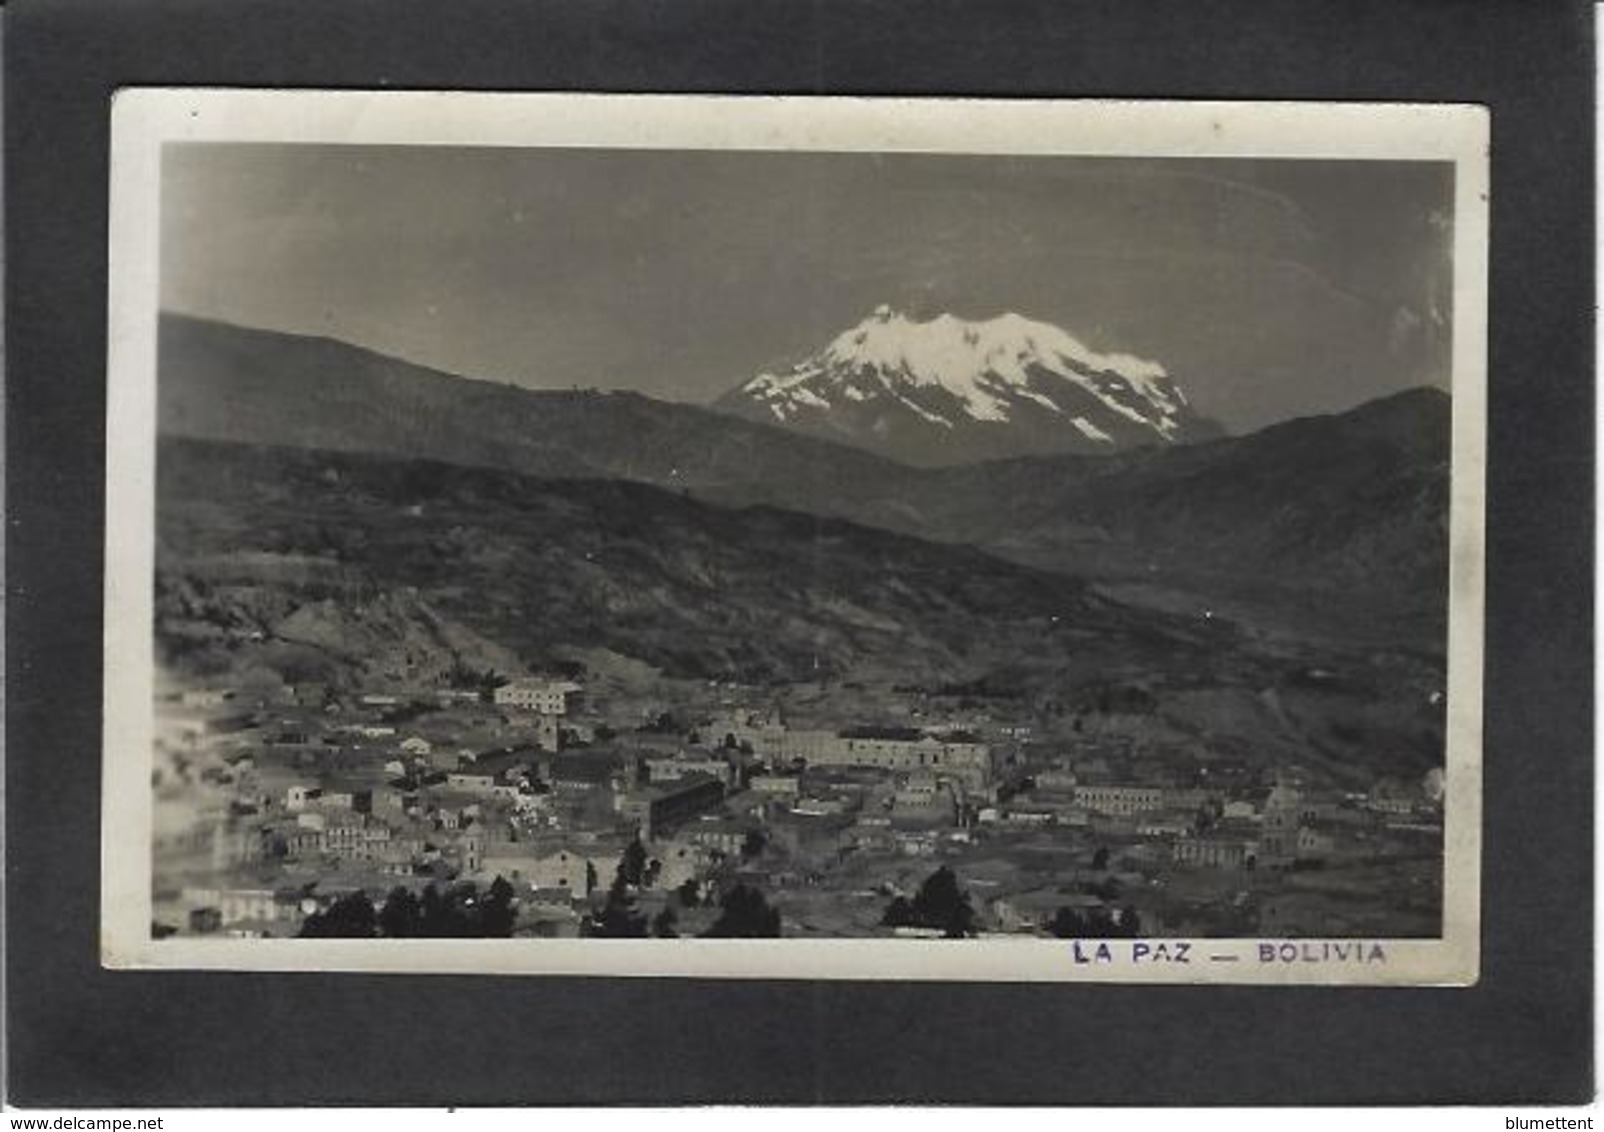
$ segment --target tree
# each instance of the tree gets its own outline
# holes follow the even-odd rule
[[[479,919],[480,935],[491,938],[510,938],[516,921],[515,890],[511,884],[498,875],[492,883],[486,899],[480,908]]]
[[[967,894],[960,889],[956,876],[948,866],[942,866],[925,881],[913,902],[913,909],[916,919],[925,926],[941,929],[948,938],[961,938],[974,933],[974,913]]]
[[[648,933],[647,917],[638,910],[634,891],[643,881],[647,864],[647,854],[638,834],[623,850],[602,910],[588,917],[581,925],[582,935],[604,938],[644,938]],[[588,879],[592,870],[587,870]]]
[[[677,938],[678,934],[674,927],[677,921],[677,915],[670,906],[665,906],[652,921],[652,935],[657,938]]]
[[[454,938],[466,938],[478,935],[475,910],[479,901],[477,886],[471,883],[461,883],[446,890],[444,903],[446,934]]]
[[[450,936],[449,925],[450,918],[447,904],[435,884],[431,883],[426,888],[421,899],[421,914],[418,934],[425,937],[436,938]]]
[[[700,887],[696,879],[692,878],[682,883],[676,891],[680,903],[683,907],[690,908],[698,907],[700,903]]]
[[[648,933],[647,918],[639,911],[620,871],[611,887],[602,910],[588,918],[582,925],[582,935],[598,938],[645,938]]]
[[[1127,904],[1122,910],[1119,925],[1121,935],[1125,937],[1134,938],[1141,934],[1141,921],[1138,911],[1134,906]]]
[[[941,866],[925,880],[912,900],[898,895],[888,907],[882,922],[891,927],[907,926],[938,929],[948,938],[962,938],[975,933],[975,914],[967,894],[960,887],[956,876],[948,866]]]
[[[482,900],[476,885],[469,883],[458,884],[443,892],[432,882],[424,891],[421,899],[400,885],[392,890],[376,918],[380,933],[389,938],[451,938],[510,937],[517,917],[514,887],[498,875]]]
[[[647,862],[647,854],[638,834],[625,848],[619,864],[618,874],[626,884],[637,887],[642,884]]]
[[[377,913],[365,892],[357,891],[335,901],[326,911],[308,916],[302,925],[299,935],[304,938],[372,938],[377,932]]]
[[[1066,906],[1060,906],[1047,928],[1054,937],[1062,939],[1087,938],[1087,925],[1080,915],[1074,910]]]
[[[382,935],[391,938],[410,938],[418,935],[421,927],[422,908],[416,896],[409,889],[398,885],[390,893],[378,915],[378,924]]]
[[[895,897],[888,906],[882,921],[884,925],[892,927],[914,926],[914,913],[910,901],[904,896],[899,895]]]
[[[422,901],[423,914],[420,935],[431,938],[465,938],[481,935],[475,909],[478,902],[477,887],[469,882],[453,886],[442,892],[433,883],[425,890]]]
[[[781,919],[778,911],[770,907],[761,892],[754,888],[739,884],[726,894],[721,902],[721,914],[712,926],[702,935],[706,938],[777,938],[780,934]]]

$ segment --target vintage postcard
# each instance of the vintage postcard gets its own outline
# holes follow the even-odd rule
[[[1478,971],[1488,116],[1467,106],[948,100],[141,89],[119,93],[112,114],[102,959],[106,966],[745,977],[1467,985]]]

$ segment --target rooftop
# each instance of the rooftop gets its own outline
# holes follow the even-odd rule
[[[880,740],[914,742],[926,737],[922,729],[892,726],[865,725],[845,729],[840,732],[841,737],[851,739]]]
[[[582,686],[570,680],[559,678],[530,676],[512,680],[500,687],[504,689],[528,690],[571,693],[582,690]]]

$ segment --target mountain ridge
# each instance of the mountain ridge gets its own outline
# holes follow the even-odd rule
[[[904,470],[880,457],[846,446],[733,419],[700,406],[658,400],[632,391],[539,390],[463,377],[407,362],[335,339],[240,327],[166,313],[159,324],[158,428],[166,435],[402,456],[555,477],[616,477],[692,491],[716,491],[742,502],[766,501],[830,514],[830,500],[850,497],[852,484],[898,478]]]
[[[533,657],[554,645],[602,647],[687,676],[733,676],[750,681],[847,673],[867,663],[941,673],[1010,655],[999,643],[1061,623],[1062,640],[1147,641],[1154,652],[1179,658],[1192,647],[1230,640],[1231,631],[1117,605],[1072,578],[995,558],[976,549],[770,506],[719,507],[650,485],[612,479],[539,479],[512,472],[366,454],[169,437],[161,442],[158,564],[165,621],[207,622],[278,638],[294,611],[339,596],[343,605],[361,608],[402,596],[451,626],[483,656],[487,642]],[[287,589],[297,594],[294,603],[244,596],[246,591]]]
[[[1164,579],[1204,595],[1241,587],[1286,591],[1302,603],[1349,606],[1379,621],[1390,611],[1425,612],[1429,631],[1442,622],[1451,401],[1443,392],[1422,387],[1342,412],[1297,418],[1248,435],[1095,455],[1067,454],[1016,457],[929,469],[913,468],[855,448],[712,411],[623,392],[532,391],[427,370],[333,340],[252,331],[172,316],[163,319],[159,385],[160,427],[165,435],[382,455],[560,479],[613,478],[668,488],[729,508],[760,505],[838,518],[936,541],[969,544],[1031,567],[1105,580]]]
[[[1374,627],[1412,624],[1408,636],[1437,641],[1446,618],[1451,399],[1441,390],[1419,386],[1343,412],[1296,418],[1241,437],[1099,457],[1063,456],[1023,458],[939,470],[901,497],[927,533],[962,538],[1010,560],[1095,578],[1159,580],[1207,594],[1255,591],[1293,597],[1306,608],[1332,607]]]

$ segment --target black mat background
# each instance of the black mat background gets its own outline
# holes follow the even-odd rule
[[[1591,1095],[1592,709],[1591,15],[1586,4],[1452,0],[911,3],[737,0],[527,2],[376,0],[24,0],[5,11],[8,306],[6,1013],[11,1102],[28,1105],[769,1101],[780,1102],[1292,1103],[1581,1101]],[[674,91],[1479,101],[1493,107],[1493,228],[1484,980],[1475,989],[1226,989],[712,982],[105,972],[96,965],[108,95],[121,84]]]

